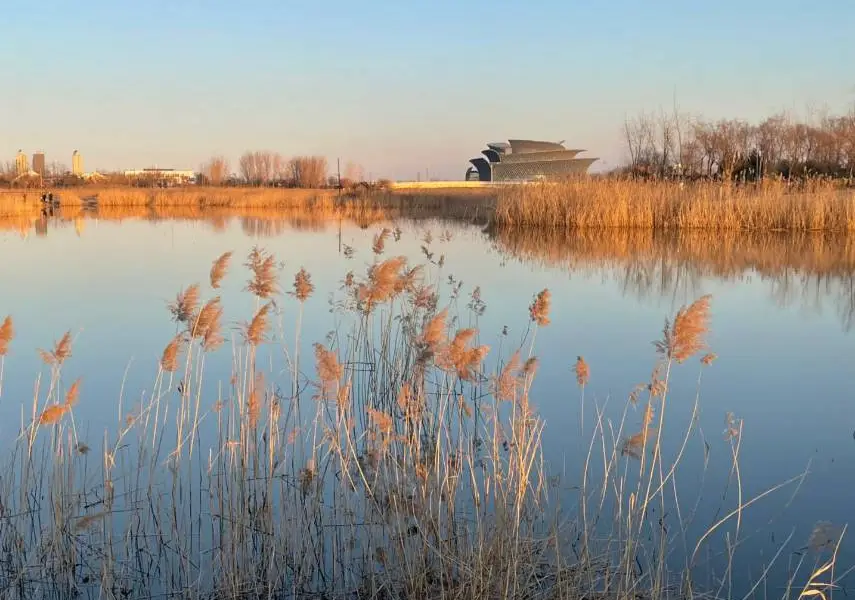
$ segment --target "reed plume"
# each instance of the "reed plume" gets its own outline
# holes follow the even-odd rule
[[[253,346],[257,346],[266,340],[266,332],[268,325],[268,314],[271,307],[271,303],[267,303],[260,308],[246,327],[245,334],[246,341]]]
[[[210,281],[211,287],[215,289],[219,288],[221,281],[225,275],[229,265],[229,263],[233,253],[230,251],[224,253],[214,261],[210,273]]]
[[[207,351],[211,351],[217,348],[222,344],[224,340],[221,334],[221,319],[223,310],[220,304],[220,297],[218,296],[208,301],[199,312],[191,332],[191,337],[202,339],[202,347]]]
[[[276,270],[275,257],[254,246],[249,256],[246,264],[252,272],[253,276],[249,281],[246,289],[258,297],[266,299],[271,297],[277,290],[277,275]]]
[[[385,302],[395,297],[399,292],[399,282],[401,275],[400,271],[406,264],[406,259],[400,256],[391,258],[370,267],[368,275],[368,282],[360,285],[357,290],[357,299],[365,305],[369,312],[376,304]]]
[[[320,383],[322,399],[325,398],[334,385],[338,383],[343,373],[343,367],[339,362],[336,354],[320,343],[315,343],[314,345],[316,364],[316,370]]]
[[[315,288],[314,284],[311,281],[311,276],[302,266],[295,276],[293,295],[301,302],[303,302],[311,296]]]
[[[590,372],[589,367],[582,356],[578,356],[574,368],[574,372],[576,376],[577,383],[580,387],[584,387],[588,383],[590,376]]]
[[[11,316],[7,316],[0,327],[0,357],[7,355],[9,345],[14,336],[14,325]]]
[[[531,320],[535,322],[540,326],[550,325],[549,315],[551,304],[551,292],[547,289],[545,289],[539,292],[530,306],[529,309]]]
[[[187,323],[193,320],[193,318],[198,308],[200,299],[200,286],[197,284],[192,284],[177,295],[175,301],[169,305],[169,309],[172,314],[175,321]]]
[[[687,307],[681,308],[676,315],[672,324],[666,319],[662,339],[654,343],[658,352],[669,360],[673,359],[681,363],[706,347],[705,336],[709,329],[708,321],[711,296],[706,294]]]
[[[59,341],[55,343],[54,347],[51,351],[47,351],[40,349],[39,353],[44,363],[53,366],[61,366],[71,355],[71,335],[69,330],[62,337]]]
[[[40,415],[38,419],[39,425],[50,425],[58,423],[66,413],[68,413],[77,402],[79,398],[80,379],[79,378],[72,383],[65,395],[65,401],[61,403],[55,403],[45,408]]]
[[[173,338],[165,348],[162,354],[160,364],[162,369],[167,372],[175,372],[178,367],[178,355],[185,338],[183,333],[180,333]]]
[[[475,380],[476,370],[483,360],[489,350],[488,346],[469,347],[470,342],[477,332],[474,328],[458,330],[454,338],[439,354],[437,364],[444,370],[456,372],[460,379],[466,381]]]
[[[68,389],[66,394],[65,405],[70,407],[75,405],[79,398],[80,378],[76,379]]]
[[[387,228],[383,228],[381,232],[374,235],[372,247],[374,254],[378,255],[384,253],[385,243],[391,233],[391,231]]]
[[[431,352],[436,352],[445,341],[446,337],[446,323],[448,312],[447,308],[441,311],[428,321],[423,330],[420,340]]]
[[[519,383],[516,372],[520,369],[520,352],[516,351],[502,369],[495,380],[493,393],[498,400],[512,401],[516,396],[517,390]]]

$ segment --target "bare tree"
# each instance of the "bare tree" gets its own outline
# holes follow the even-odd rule
[[[222,156],[214,156],[201,167],[201,172],[210,184],[217,186],[222,185],[228,177],[230,168],[227,159]]]
[[[299,156],[291,159],[289,164],[290,176],[296,186],[304,188],[319,188],[323,186],[327,176],[327,161],[325,157],[313,156]]]

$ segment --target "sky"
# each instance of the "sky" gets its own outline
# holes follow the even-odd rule
[[[518,138],[561,140],[600,159],[594,168],[610,169],[625,159],[620,129],[625,119],[646,111],[673,110],[675,98],[680,111],[712,118],[739,117],[754,122],[781,110],[803,115],[812,110],[846,111],[855,105],[855,45],[848,39],[855,24],[855,3],[844,1],[762,0],[713,2],[617,0],[599,2],[472,0],[468,2],[315,1],[301,2],[195,0],[131,2],[41,0],[38,4],[8,1],[0,10],[0,162],[13,159],[17,149],[46,151],[46,160],[70,165],[72,150],[81,150],[87,171],[151,167],[196,168],[213,154],[225,155],[235,169],[239,155],[248,150],[275,150],[286,156],[316,154],[362,165],[366,175],[396,179],[459,178],[487,142]]]

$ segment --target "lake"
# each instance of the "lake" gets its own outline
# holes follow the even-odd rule
[[[339,308],[350,296],[347,273],[363,281],[371,264],[401,255],[412,265],[425,263],[424,281],[437,289],[439,307],[449,307],[449,329],[476,327],[478,345],[490,346],[483,363],[484,386],[522,344],[521,363],[531,354],[539,360],[524,406],[542,420],[542,473],[551,490],[549,504],[572,530],[584,509],[603,556],[617,556],[628,533],[618,526],[646,479],[624,442],[643,427],[646,400],[631,396],[639,384],[648,384],[659,357],[653,344],[680,308],[710,294],[708,347],[670,370],[661,451],[666,463],[679,455],[679,465],[649,508],[636,536],[639,578],[663,539],[669,548],[664,561],[677,576],[696,549],[695,586],[728,596],[785,595],[789,576],[798,592],[828,551],[808,542],[819,522],[818,533],[840,531],[855,515],[855,335],[855,243],[828,235],[667,234],[642,231],[582,232],[572,235],[487,230],[481,225],[432,219],[324,223],[224,216],[216,219],[49,219],[18,230],[0,232],[0,319],[11,314],[16,333],[5,361],[0,402],[0,435],[10,455],[43,407],[52,373],[37,350],[50,350],[67,330],[73,338],[71,355],[62,366],[62,389],[80,377],[80,397],[62,434],[92,448],[88,467],[74,466],[79,495],[64,509],[70,518],[99,511],[80,501],[96,487],[103,448],[117,448],[109,459],[122,467],[124,448],[145,445],[154,425],[132,433],[130,421],[144,418],[153,398],[162,394],[161,427],[175,436],[175,417],[195,424],[186,441],[199,446],[183,465],[174,466],[165,449],[142,477],[137,466],[116,479],[118,529],[155,527],[127,516],[142,502],[130,480],[157,487],[157,471],[201,477],[178,502],[197,525],[187,525],[195,540],[174,571],[153,577],[165,587],[212,577],[218,564],[209,549],[226,535],[215,528],[201,473],[212,474],[228,433],[212,406],[229,399],[227,390],[242,373],[235,365],[257,364],[278,410],[286,411],[295,389],[314,395],[315,342],[343,347],[356,320]],[[169,383],[159,368],[163,350],[178,331],[167,306],[193,282],[202,286],[202,303],[216,295],[221,298],[224,345],[205,358],[204,373],[191,367],[188,381],[199,380],[187,417],[178,405],[166,409],[181,369]],[[243,265],[255,246],[271,253],[282,275],[270,312],[270,336],[257,355],[243,352],[241,330],[263,303],[245,290],[252,273]],[[384,316],[371,323],[379,340],[372,380],[397,381],[419,363],[400,365],[392,358],[400,338],[383,339]],[[549,323],[535,327],[528,311],[538,291],[550,290]],[[480,411],[484,396],[458,381],[451,385],[465,412]],[[304,414],[300,427],[279,432],[314,443],[328,433]],[[220,287],[213,291],[207,281],[214,260],[228,250],[234,254]],[[290,294],[294,275],[303,267],[315,288],[304,302]],[[1,488],[12,499],[23,462],[16,453]],[[835,576],[842,575],[855,560],[848,534],[841,545]],[[52,537],[50,519],[20,529],[21,538]],[[579,489],[585,471],[606,491],[582,501]],[[110,558],[120,564],[128,591],[140,582],[126,556]],[[62,446],[48,431],[39,431],[43,459]],[[447,428],[451,446],[467,435],[463,417]],[[315,562],[346,578],[347,567],[325,555]],[[580,355],[591,371],[583,390],[573,367]],[[168,505],[178,488],[165,484],[155,495]],[[389,547],[371,554],[384,569],[390,569]],[[388,229],[382,254],[371,251],[384,227]],[[703,538],[707,529],[740,505],[744,507]],[[302,449],[287,460],[322,461]],[[325,486],[320,495],[334,505],[340,494]],[[55,497],[47,473],[40,491]],[[296,520],[284,534],[299,536],[302,526]],[[717,356],[707,367],[699,359],[710,351]],[[97,574],[98,555],[83,562]],[[373,422],[382,438],[386,427],[378,416]],[[100,533],[85,533],[104,543],[106,526]],[[38,380],[39,404],[33,408],[34,385]],[[416,325],[402,318],[399,332]],[[228,568],[247,568],[237,559]],[[171,528],[178,538],[184,524]]]

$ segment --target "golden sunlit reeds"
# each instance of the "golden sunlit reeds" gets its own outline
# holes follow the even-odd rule
[[[61,366],[71,355],[71,332],[69,331],[64,334],[60,340],[56,342],[53,349],[49,351],[39,349],[40,356],[45,364],[53,366]]]
[[[855,231],[855,193],[832,183],[812,182],[803,187],[789,186],[784,182],[768,180],[756,185],[724,185],[716,183],[696,183],[582,178],[565,182],[502,187],[499,191],[495,219],[498,225],[509,227],[560,229],[613,228],[818,231]]]
[[[247,326],[245,332],[245,338],[250,345],[257,346],[266,340],[266,333],[268,326],[268,314],[272,305],[268,303],[261,306]]]
[[[295,276],[293,295],[301,302],[303,302],[309,298],[313,292],[315,287],[311,280],[310,274],[302,267]]]
[[[547,288],[538,293],[529,308],[530,318],[540,326],[545,326],[550,324],[549,314],[551,307],[551,293]]]
[[[578,356],[573,368],[577,383],[581,387],[587,385],[590,379],[590,370],[588,365],[582,356]]]
[[[175,372],[178,367],[178,355],[185,340],[184,333],[179,333],[174,337],[164,349],[160,363],[162,369],[167,372]]]
[[[248,282],[247,289],[253,294],[259,298],[264,299],[269,299],[278,289],[278,276],[276,269],[275,257],[256,247],[252,249],[248,259],[246,265],[251,271],[253,276]]]
[[[680,364],[706,347],[704,337],[708,331],[709,308],[711,296],[705,295],[686,307],[681,308],[677,313],[672,323],[667,320],[663,329],[663,338],[655,343],[658,352],[668,359],[674,359]]]
[[[186,323],[191,322],[194,318],[200,302],[200,286],[197,284],[192,284],[177,295],[175,301],[169,304],[168,307],[176,322]]]

